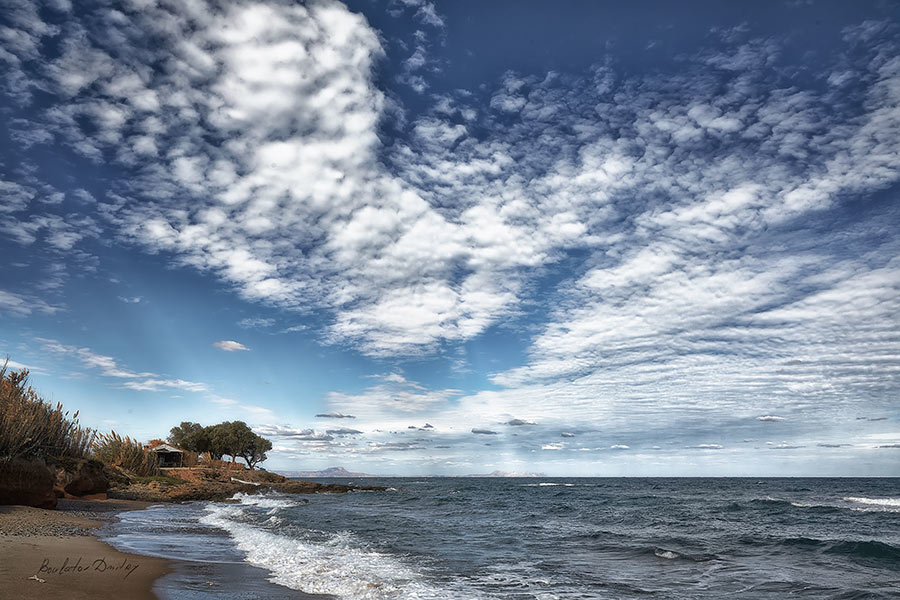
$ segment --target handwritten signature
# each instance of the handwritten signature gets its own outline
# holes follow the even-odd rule
[[[92,571],[114,574],[121,574],[124,580],[137,569],[140,564],[130,561],[127,557],[120,562],[109,562],[103,558],[99,558],[92,560],[79,556],[76,561],[67,556],[60,566],[54,566],[48,558],[44,558],[38,572],[51,575],[74,574]]]

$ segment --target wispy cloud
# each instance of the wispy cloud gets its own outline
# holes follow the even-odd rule
[[[238,326],[245,329],[256,329],[272,327],[276,322],[274,318],[249,317],[238,321]]]

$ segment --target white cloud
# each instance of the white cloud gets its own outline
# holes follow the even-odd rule
[[[757,421],[774,422],[778,422],[783,421],[786,419],[783,417],[772,415],[765,415],[757,417]]]
[[[518,435],[594,435],[581,429],[626,427],[636,419],[652,430],[665,418],[674,423],[723,422],[732,414],[773,422],[775,410],[792,416],[784,427],[808,427],[853,403],[882,402],[896,390],[900,368],[895,324],[900,320],[900,249],[893,231],[894,213],[876,200],[900,175],[900,73],[894,29],[870,24],[846,31],[847,42],[821,70],[829,85],[808,87],[782,62],[781,41],[771,38],[742,42],[736,32],[720,32],[723,42],[682,59],[677,71],[638,75],[600,64],[582,73],[507,74],[490,91],[490,107],[478,95],[447,94],[411,122],[395,122],[403,134],[388,149],[381,144],[378,127],[393,113],[372,72],[385,54],[378,35],[363,18],[333,1],[301,6],[247,2],[213,10],[202,2],[165,9],[150,5],[126,21],[98,9],[109,36],[89,36],[87,20],[63,28],[44,23],[29,3],[14,3],[8,88],[24,99],[34,87],[61,94],[38,126],[16,126],[36,144],[58,139],[91,160],[109,159],[132,173],[96,204],[121,237],[227,282],[245,299],[299,312],[315,309],[331,316],[323,339],[381,357],[451,351],[497,324],[523,325],[530,346],[520,365],[492,374],[496,389],[469,394],[414,386],[397,372],[362,393],[327,395],[327,408],[357,414],[366,422],[405,426],[411,413],[465,431],[526,414],[541,425],[517,430]],[[38,203],[51,208],[60,196],[33,184],[6,183],[3,233],[24,246],[39,243],[65,254],[96,233],[96,225],[50,212],[19,220],[17,213]],[[17,291],[0,293],[0,309],[19,315],[55,309]],[[404,53],[409,73],[424,73],[429,63],[426,39]],[[430,2],[406,2],[421,20],[437,25]],[[134,36],[154,35],[159,54],[135,50]],[[43,39],[58,38],[59,56],[41,58]],[[48,61],[44,75],[26,75],[23,64]],[[236,341],[220,341],[221,350],[247,350]],[[113,363],[101,368],[139,380]],[[844,81],[858,82],[848,102]],[[165,70],[148,68],[148,61],[165,61]]]
[[[227,352],[242,351],[249,351],[249,348],[240,343],[236,341],[230,340],[223,340],[212,343],[212,345],[217,348]]]

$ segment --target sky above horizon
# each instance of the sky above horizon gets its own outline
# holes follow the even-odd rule
[[[16,368],[29,367],[38,391],[80,413],[82,424],[149,440],[182,421],[243,420],[275,444],[265,467],[307,471],[339,464],[353,471],[401,475],[538,472],[554,475],[900,475],[900,7],[891,2],[772,2],[750,7],[727,3],[362,0],[351,2],[144,0],[97,2],[7,0],[0,10],[0,349]]]

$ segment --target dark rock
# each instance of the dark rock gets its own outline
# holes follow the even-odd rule
[[[158,502],[176,502],[202,500],[225,501],[238,492],[249,493],[263,493],[270,491],[293,494],[340,493],[363,490],[382,491],[387,488],[374,486],[353,486],[337,484],[327,484],[305,481],[278,481],[279,476],[272,477],[273,483],[262,483],[258,485],[244,484],[238,482],[210,480],[202,476],[202,470],[198,470],[197,476],[183,483],[156,481],[113,486],[108,495],[112,498]]]
[[[7,463],[0,463],[0,504],[11,505],[21,505],[47,509],[54,509],[57,504],[57,497],[54,491],[55,478],[53,473],[42,460],[15,459]]]
[[[84,496],[105,493],[109,486],[109,480],[105,471],[103,463],[98,461],[81,459],[82,460],[69,460],[55,464],[57,490],[61,488],[66,494],[74,496]]]
[[[267,486],[270,489],[285,493],[296,494],[335,493],[345,493],[355,491],[383,491],[387,488],[380,486],[361,486],[327,483],[329,484],[307,481],[287,481],[280,484],[274,484]]]

